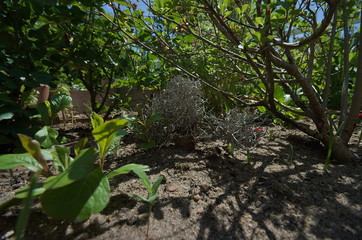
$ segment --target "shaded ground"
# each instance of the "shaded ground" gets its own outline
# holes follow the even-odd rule
[[[159,190],[159,198],[154,205],[150,222],[149,239],[300,239],[362,239],[362,164],[338,165],[331,164],[327,172],[322,169],[325,156],[319,143],[293,130],[282,129],[278,127],[270,127],[274,132],[274,140],[265,135],[258,147],[251,152],[253,164],[247,164],[245,155],[241,152],[236,152],[234,157],[227,153],[221,141],[200,141],[194,151],[189,152],[172,146],[150,151],[142,151],[131,143],[120,148],[118,155],[113,162],[108,162],[110,170],[129,163],[140,163],[149,165],[152,169],[150,173],[153,182],[160,174],[164,175],[166,180]],[[26,239],[146,239],[147,220],[143,217],[149,207],[137,199],[131,198],[126,194],[147,195],[138,179],[133,175],[121,175],[111,182],[112,196],[109,204],[101,213],[93,215],[88,221],[81,223],[71,223],[48,218],[36,206],[32,213],[26,235]],[[0,200],[6,199],[14,190],[23,185],[27,175],[21,172],[14,172],[14,177],[9,177],[4,171],[0,182],[1,192]],[[13,208],[0,217],[0,236],[11,235],[16,219],[18,208]],[[354,146],[355,152],[362,157],[362,149]]]

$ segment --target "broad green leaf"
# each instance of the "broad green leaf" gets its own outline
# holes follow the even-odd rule
[[[112,144],[117,141],[118,141],[123,137],[126,135],[127,135],[127,131],[126,131],[122,129],[120,130],[114,135],[112,140],[111,143]]]
[[[190,34],[188,35],[186,35],[183,39],[185,43],[190,43],[194,41],[195,41],[196,38],[192,35]]]
[[[90,117],[93,130],[94,129],[95,129],[104,123],[104,119],[96,113],[94,112],[93,111]]]
[[[57,169],[61,172],[64,172],[70,165],[72,161],[72,158],[69,157],[70,152],[69,148],[62,146],[59,145],[55,146],[54,147],[53,153],[54,157],[54,164]]]
[[[231,12],[233,11],[229,11],[225,13],[224,16],[226,18],[233,13]]]
[[[32,78],[33,78],[39,83],[45,84],[49,84],[51,81],[53,77],[53,75],[43,72],[33,72],[29,74]]]
[[[136,168],[137,169],[133,169],[133,171],[140,179],[144,186],[148,191],[150,193],[152,189],[151,187],[151,183],[147,175],[144,171],[141,170]]]
[[[49,148],[58,143],[56,138],[57,138],[59,134],[58,131],[57,131],[53,129],[49,126],[45,126],[35,134],[34,138],[40,143],[42,147],[47,148]]]
[[[70,106],[72,102],[72,98],[69,96],[65,94],[59,94],[52,96],[49,100],[51,104],[51,116],[54,117],[55,117],[57,113],[66,108]]]
[[[36,172],[42,169],[41,165],[28,153],[23,153],[19,154],[9,154],[1,155],[0,158],[0,169],[4,170],[9,169],[11,169],[19,166],[23,166],[28,169],[34,172]]]
[[[226,9],[230,4],[230,0],[224,0],[223,3],[223,4],[225,7]]]
[[[159,114],[155,113],[152,113],[149,120],[150,122],[150,124],[155,122],[158,121],[165,120],[165,118]]]
[[[118,131],[127,126],[128,122],[127,120],[122,119],[116,119],[105,122],[92,131],[92,133],[94,137],[97,142],[99,149],[101,158],[104,158],[107,153],[112,142],[113,137],[118,133]]]
[[[255,20],[256,23],[262,25],[264,24],[264,19],[261,17],[257,17]]]
[[[70,220],[75,220],[83,221],[89,218],[92,214],[97,213],[104,209],[108,203],[110,198],[110,186],[107,177],[102,172],[99,167],[81,179],[69,185],[55,189],[49,189],[42,194],[41,203],[45,213],[54,218]]]
[[[249,4],[246,4],[242,5],[241,13],[242,12],[243,13],[249,8]]]
[[[0,114],[0,122],[2,120],[11,119],[14,115],[14,113],[10,112],[6,112],[8,113],[4,113]]]
[[[27,197],[28,197],[30,186],[31,185],[28,185],[22,188],[17,191],[16,190],[15,196],[16,198],[23,199]],[[46,189],[42,187],[43,184],[39,182],[37,182],[32,191],[32,196],[36,196],[40,195],[45,192]]]
[[[259,41],[261,41],[261,33],[259,32],[255,32],[254,34],[258,40]]]
[[[242,11],[241,10],[238,6],[237,8],[235,8],[236,13],[239,15],[241,15]]]
[[[141,171],[149,171],[149,167],[147,165],[133,164],[128,164],[126,165],[121,167],[115,170],[114,170],[107,175],[108,179],[112,179],[114,177],[118,175],[125,174],[129,173],[129,172],[134,170],[135,169],[139,169]]]
[[[47,101],[40,103],[37,107],[37,111],[40,113],[41,117],[45,124],[46,125],[51,125],[51,109],[50,102],[48,101]]]
[[[83,148],[84,148],[88,141],[88,138],[86,137],[82,138],[77,142],[77,143],[74,148],[75,155],[77,156]]]
[[[73,163],[63,172],[57,176],[53,178],[49,178],[45,181],[44,188],[48,189],[59,188],[70,184],[83,178],[92,171],[94,170],[94,162],[96,158],[96,152],[92,149],[85,149],[75,158]]]

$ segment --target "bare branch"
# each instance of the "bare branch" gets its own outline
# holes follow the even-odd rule
[[[325,30],[329,25],[340,0],[332,0],[334,1],[329,1],[329,7],[327,11],[327,15],[326,15],[318,29],[316,29],[313,33],[313,34],[306,38],[301,41],[293,43],[288,43],[284,42],[274,39],[273,42],[277,45],[287,48],[298,48],[303,46],[309,43],[318,38],[323,34]]]

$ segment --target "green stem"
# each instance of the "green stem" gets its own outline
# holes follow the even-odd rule
[[[250,164],[252,163],[252,160],[251,155],[249,150],[247,150],[247,163]]]
[[[24,200],[23,205],[23,207],[17,220],[15,231],[15,238],[16,240],[20,240],[24,239],[25,231],[28,221],[31,210],[31,207],[33,202],[33,198],[32,193],[36,186],[40,172],[37,172],[32,176],[29,190],[28,195]]]

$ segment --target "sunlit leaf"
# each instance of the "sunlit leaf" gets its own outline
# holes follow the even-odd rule
[[[114,170],[107,175],[108,179],[112,179],[114,177],[118,175],[125,174],[129,173],[129,172],[134,170],[135,169],[139,169],[141,171],[149,171],[149,167],[145,165],[135,164],[128,164],[126,165],[121,167],[115,170]]]
[[[95,164],[94,164],[96,157],[96,152],[92,149],[86,149],[81,151],[79,155],[75,158],[73,162],[65,171],[58,175],[52,178],[49,178],[45,181],[44,188],[48,189],[53,188],[59,188],[70,184],[81,179],[94,170]]]
[[[102,172],[100,168],[98,168],[89,173],[83,178],[69,185],[55,189],[49,189],[42,194],[41,202],[44,212],[53,218],[84,221],[89,218],[92,214],[97,213],[104,209],[108,203],[110,198],[110,186],[107,177]]]
[[[102,124],[104,123],[104,119],[96,113],[94,112],[93,111],[90,117],[93,130],[94,129],[98,127]]]
[[[118,132],[120,130],[126,126],[127,126],[128,122],[127,120],[121,119],[115,119],[106,122],[102,124],[92,131],[92,133],[94,137],[97,142],[99,149],[101,158],[103,158],[107,153],[112,142],[113,138]]]
[[[58,143],[56,137],[57,139],[59,132],[53,129],[49,126],[45,126],[35,134],[34,138],[40,143],[42,147],[47,148],[49,148]]]
[[[0,169],[6,170],[7,169],[11,169],[19,166],[23,166],[30,170],[34,172],[41,170],[41,165],[28,153],[23,153],[19,154],[10,154],[0,155]]]

